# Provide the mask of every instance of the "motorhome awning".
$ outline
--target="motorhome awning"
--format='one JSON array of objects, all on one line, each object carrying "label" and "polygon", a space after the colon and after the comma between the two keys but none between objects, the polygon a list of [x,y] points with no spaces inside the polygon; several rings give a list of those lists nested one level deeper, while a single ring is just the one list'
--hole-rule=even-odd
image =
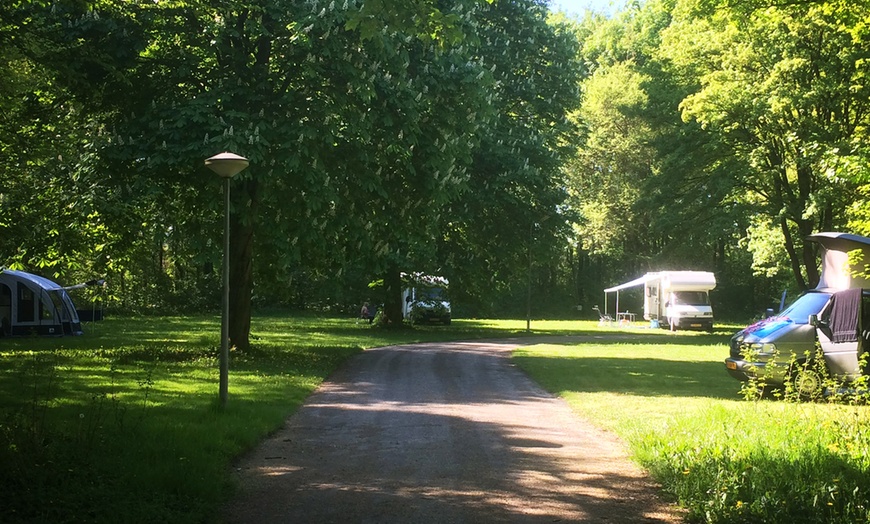
[{"label": "motorhome awning", "polygon": [[623,284],[609,288],[604,290],[605,293],[615,292],[624,289],[642,285],[655,277],[648,275],[644,275],[644,276]]},{"label": "motorhome awning", "polygon": [[643,285],[648,281],[656,278],[656,275],[652,275],[648,273],[643,276],[633,280],[604,290],[605,294],[605,315],[607,314],[608,306],[607,293],[616,292],[616,313],[619,313],[619,291],[625,289]]}]

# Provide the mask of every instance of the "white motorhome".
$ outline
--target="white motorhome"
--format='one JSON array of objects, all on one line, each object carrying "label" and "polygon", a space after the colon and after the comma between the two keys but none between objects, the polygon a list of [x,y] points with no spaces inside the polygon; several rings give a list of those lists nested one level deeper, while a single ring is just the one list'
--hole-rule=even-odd
[{"label": "white motorhome", "polygon": [[403,311],[403,317],[413,323],[430,322],[435,321],[447,324],[451,323],[451,306],[447,296],[448,280],[443,277],[426,275],[417,273],[412,275],[402,274],[405,285],[402,295]]},{"label": "white motorhome", "polygon": [[648,273],[637,279],[611,288],[605,289],[605,293],[617,292],[617,314],[619,314],[619,290],[643,285],[644,291],[644,319],[672,330],[683,329],[699,329],[712,331],[714,317],[708,292],[717,286],[714,273],[701,271],[661,271]]},{"label": "white motorhome", "polygon": [[665,322],[673,330],[687,328],[713,330],[713,312],[708,292],[716,287],[715,275],[711,272],[693,271],[662,271],[664,272],[646,274],[648,278],[644,285],[644,318],[651,321],[658,320],[660,324]]}]

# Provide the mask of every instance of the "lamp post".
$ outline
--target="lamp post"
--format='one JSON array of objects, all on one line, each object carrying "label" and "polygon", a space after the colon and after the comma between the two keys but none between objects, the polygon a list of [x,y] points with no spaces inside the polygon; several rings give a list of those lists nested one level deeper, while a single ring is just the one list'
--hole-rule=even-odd
[{"label": "lamp post", "polygon": [[247,159],[238,155],[228,152],[224,152],[206,159],[204,165],[224,179],[225,207],[224,249],[223,256],[223,288],[221,330],[221,348],[219,357],[220,373],[219,396],[221,409],[226,406],[228,395],[228,378],[229,344],[228,326],[229,314],[229,256],[230,234],[230,179],[247,167],[249,163]]},{"label": "lamp post", "polygon": [[534,237],[533,233],[535,226],[540,226],[550,218],[549,216],[544,216],[539,222],[530,222],[529,229],[529,237],[527,249],[528,253],[528,269],[527,294],[526,298],[527,303],[526,312],[526,332],[530,332],[531,314],[532,286],[532,275],[533,263],[532,246],[534,242]]},{"label": "lamp post", "polygon": [[529,232],[529,237],[527,249],[528,255],[527,294],[526,323],[526,332],[530,332],[531,308],[532,269],[532,252],[533,230],[534,223],[530,221]]}]

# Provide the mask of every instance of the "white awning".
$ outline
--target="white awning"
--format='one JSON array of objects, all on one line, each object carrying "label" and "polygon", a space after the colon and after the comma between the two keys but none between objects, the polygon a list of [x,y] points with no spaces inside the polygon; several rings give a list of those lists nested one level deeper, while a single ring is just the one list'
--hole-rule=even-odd
[{"label": "white awning", "polygon": [[604,292],[607,293],[618,291],[624,289],[642,285],[656,276],[648,274],[641,277],[623,284],[609,288],[605,289]]}]

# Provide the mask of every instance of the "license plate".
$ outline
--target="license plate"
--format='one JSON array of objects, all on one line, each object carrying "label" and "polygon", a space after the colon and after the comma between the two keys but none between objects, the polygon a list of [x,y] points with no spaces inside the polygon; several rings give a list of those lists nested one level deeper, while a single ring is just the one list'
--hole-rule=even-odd
[{"label": "license plate", "polygon": [[702,327],[702,324],[698,324],[700,323],[696,324],[691,324],[691,327],[695,327],[699,328]]},{"label": "license plate", "polygon": [[726,363],[726,367],[727,369],[736,370],[737,368],[737,366],[735,362],[727,361]]}]

